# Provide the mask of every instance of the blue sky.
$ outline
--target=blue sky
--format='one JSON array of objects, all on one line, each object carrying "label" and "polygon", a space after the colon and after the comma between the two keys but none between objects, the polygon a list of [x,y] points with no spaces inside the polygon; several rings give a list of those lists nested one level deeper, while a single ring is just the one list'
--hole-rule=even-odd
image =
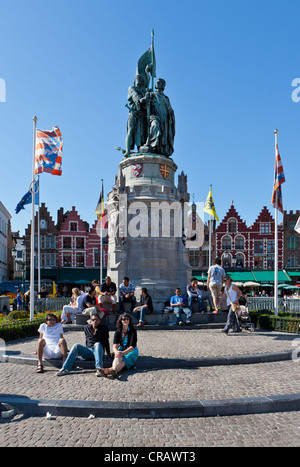
[{"label": "blue sky", "polygon": [[45,202],[54,220],[61,205],[66,211],[75,205],[82,219],[92,224],[103,177],[105,194],[111,190],[121,157],[114,147],[125,145],[127,115],[127,91],[134,79],[137,60],[150,47],[152,27],[155,33],[155,49],[158,75],[167,81],[165,92],[175,110],[176,126],[174,161],[188,176],[188,189],[198,202],[205,201],[211,183],[217,213],[221,221],[233,201],[242,218],[250,225],[265,204],[274,216],[271,204],[274,170],[274,129],[279,128],[278,142],[286,179],[282,189],[284,209],[299,210],[299,161],[300,139],[299,122],[300,104],[292,101],[292,81],[300,76],[299,37],[300,2],[296,0],[176,0],[154,0],[147,2],[116,0],[62,0],[49,3],[35,0],[1,1],[0,56],[0,78],[6,82],[6,102],[0,102],[1,200],[12,216],[12,229],[23,234],[31,216],[30,205],[15,216],[15,206],[28,190],[32,175],[32,117],[38,116],[38,128],[49,130],[55,125],[60,127],[64,141],[62,177],[41,174],[41,201]]}]

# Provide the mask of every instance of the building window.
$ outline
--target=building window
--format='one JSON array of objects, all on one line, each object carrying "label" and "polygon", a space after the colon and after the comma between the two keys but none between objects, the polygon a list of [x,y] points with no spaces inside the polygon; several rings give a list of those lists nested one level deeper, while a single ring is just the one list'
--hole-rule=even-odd
[{"label": "building window", "polygon": [[76,255],[76,267],[84,267],[84,253],[80,252],[81,253],[77,252]]},{"label": "building window", "polygon": [[261,223],[260,229],[260,233],[263,234],[269,234],[271,233],[270,228],[270,224],[268,223]]},{"label": "building window", "polygon": [[76,237],[76,249],[84,249],[84,237]]},{"label": "building window", "polygon": [[222,249],[225,250],[231,250],[231,237],[227,236],[225,236],[224,238],[223,236],[222,243]]},{"label": "building window", "polygon": [[259,254],[263,253],[264,252],[263,245],[263,241],[254,241],[254,253]]},{"label": "building window", "polygon": [[41,219],[40,222],[40,229],[47,229],[47,221],[45,219]]},{"label": "building window", "polygon": [[264,259],[264,257],[263,257],[258,256],[254,258],[254,268],[257,269],[264,269],[264,263],[263,265]]},{"label": "building window", "polygon": [[94,266],[100,266],[100,256],[99,251],[101,250],[97,249],[94,249]]},{"label": "building window", "polygon": [[240,236],[237,236],[235,239],[235,249],[238,250],[243,250],[244,248],[244,237]]},{"label": "building window", "polygon": [[275,253],[275,241],[268,240],[267,243],[267,253]]},{"label": "building window", "polygon": [[273,270],[275,267],[274,256],[272,255],[268,256],[267,257],[267,269],[269,270]]},{"label": "building window", "polygon": [[42,247],[46,249],[55,249],[56,247],[56,238],[53,236],[45,236],[42,238],[43,244],[42,242]]},{"label": "building window", "polygon": [[71,252],[64,252],[63,255],[63,266],[66,267],[71,267],[72,265],[72,256]]},{"label": "building window", "polygon": [[289,268],[298,267],[299,265],[299,260],[297,255],[288,255],[287,258],[287,267]]},{"label": "building window", "polygon": [[199,266],[200,262],[199,259],[199,249],[190,249],[189,252],[189,262],[191,266]]},{"label": "building window", "polygon": [[71,237],[63,237],[63,249],[68,249],[70,248],[71,250]]},{"label": "building window", "polygon": [[228,232],[233,233],[237,232],[237,223],[235,219],[230,219],[228,222]]},{"label": "building window", "polygon": [[293,236],[287,238],[287,249],[298,249],[299,247],[299,237]]},{"label": "building window", "polygon": [[69,226],[69,230],[72,231],[77,231],[78,229],[78,223],[76,222],[70,222]]}]

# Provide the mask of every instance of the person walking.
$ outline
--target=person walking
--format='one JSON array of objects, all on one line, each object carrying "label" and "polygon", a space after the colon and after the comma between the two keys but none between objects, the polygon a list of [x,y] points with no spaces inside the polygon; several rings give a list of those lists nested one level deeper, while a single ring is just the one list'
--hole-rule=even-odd
[{"label": "person walking", "polygon": [[225,288],[224,295],[226,295],[227,299],[228,315],[226,325],[222,331],[227,335],[231,326],[234,332],[241,332],[241,331],[236,313],[233,309],[233,304],[238,305],[239,303],[239,299],[242,295],[241,291],[236,285],[232,283],[232,278],[229,276],[225,276]]},{"label": "person walking", "polygon": [[207,283],[207,290],[210,290],[211,292],[215,309],[212,313],[218,313],[218,308],[220,304],[220,295],[225,275],[225,270],[221,266],[221,262],[220,258],[215,258],[215,264],[209,268],[208,272]]}]

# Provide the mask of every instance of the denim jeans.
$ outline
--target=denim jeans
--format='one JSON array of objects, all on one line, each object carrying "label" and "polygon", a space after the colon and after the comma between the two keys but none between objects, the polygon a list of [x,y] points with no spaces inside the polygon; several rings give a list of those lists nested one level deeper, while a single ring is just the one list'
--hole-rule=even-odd
[{"label": "denim jeans", "polygon": [[192,297],[194,296],[188,296],[188,306],[192,311],[192,305],[193,301],[197,301],[199,306],[199,311],[202,311],[203,309],[203,301],[202,296]]},{"label": "denim jeans", "polygon": [[145,314],[149,314],[150,313],[148,307],[143,307],[139,310],[135,311],[134,310],[132,314],[138,319],[138,314],[139,316],[139,320],[140,322],[144,322],[144,320]]},{"label": "denim jeans", "polygon": [[239,332],[240,330],[239,322],[237,316],[235,312],[233,312],[231,306],[229,306],[228,309],[228,313],[227,320],[226,324],[224,328],[225,331],[228,331],[230,327],[232,327],[234,332]]},{"label": "denim jeans", "polygon": [[104,351],[101,343],[95,343],[94,348],[88,348],[79,344],[74,344],[66,360],[63,365],[63,368],[69,371],[71,370],[76,360],[77,356],[80,356],[87,360],[91,360],[95,359],[95,368],[103,368],[103,359]]},{"label": "denim jeans", "polygon": [[120,313],[123,313],[124,311],[124,302],[130,302],[131,304],[131,311],[135,308],[136,302],[136,297],[134,295],[129,298],[123,297],[125,296],[120,295],[119,298],[119,309]]},{"label": "denim jeans", "polygon": [[186,323],[191,322],[192,311],[187,307],[175,306],[177,307],[173,307],[173,311],[176,316],[177,320],[177,325],[181,320],[181,309],[186,315]]}]

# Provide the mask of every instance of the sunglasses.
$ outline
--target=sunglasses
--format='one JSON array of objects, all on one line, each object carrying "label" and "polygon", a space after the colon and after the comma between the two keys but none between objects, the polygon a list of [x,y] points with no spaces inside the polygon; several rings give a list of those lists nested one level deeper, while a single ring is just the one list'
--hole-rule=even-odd
[{"label": "sunglasses", "polygon": [[122,321],[129,321],[129,318],[125,317],[126,318],[121,318]]}]

